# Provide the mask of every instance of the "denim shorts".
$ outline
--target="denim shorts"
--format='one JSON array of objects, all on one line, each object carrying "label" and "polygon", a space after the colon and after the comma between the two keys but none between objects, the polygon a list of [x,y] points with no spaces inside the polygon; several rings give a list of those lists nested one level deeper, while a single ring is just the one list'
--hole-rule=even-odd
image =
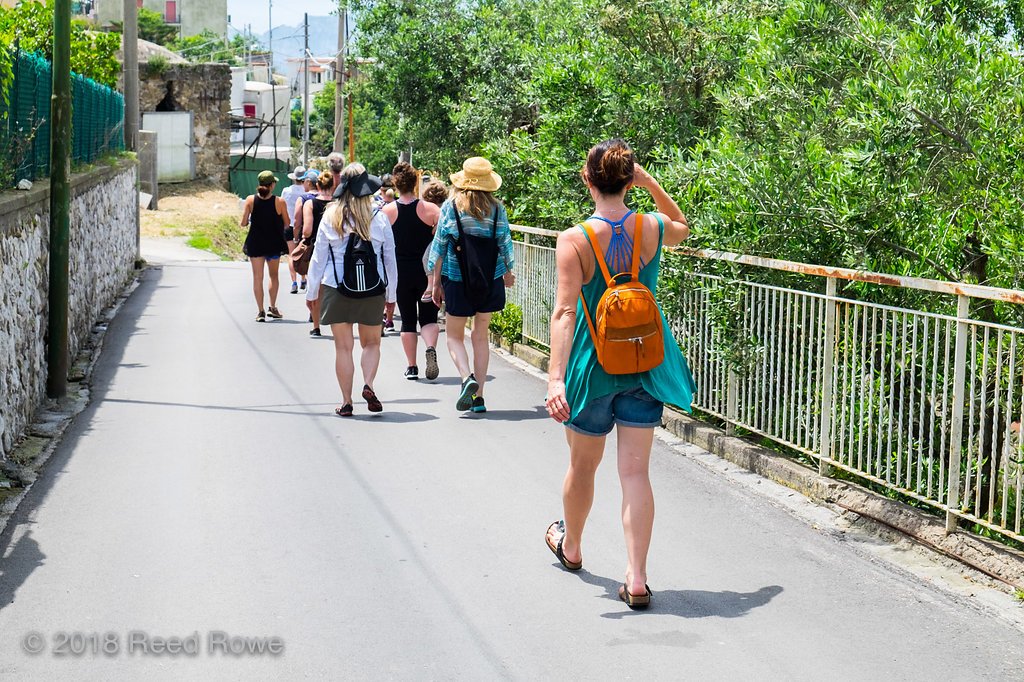
[{"label": "denim shorts", "polygon": [[592,401],[570,422],[566,423],[567,428],[582,434],[592,436],[604,436],[611,432],[615,424],[628,427],[645,428],[655,428],[661,425],[663,403],[652,396],[641,386],[617,393],[607,395]]}]

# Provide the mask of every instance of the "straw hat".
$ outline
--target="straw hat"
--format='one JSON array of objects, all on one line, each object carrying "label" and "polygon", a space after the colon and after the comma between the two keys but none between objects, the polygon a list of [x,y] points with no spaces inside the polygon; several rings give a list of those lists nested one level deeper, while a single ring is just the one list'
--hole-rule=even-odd
[{"label": "straw hat", "polygon": [[456,187],[465,190],[476,190],[493,192],[500,188],[503,179],[493,171],[491,163],[483,157],[470,157],[463,163],[463,170],[450,175],[451,183]]}]

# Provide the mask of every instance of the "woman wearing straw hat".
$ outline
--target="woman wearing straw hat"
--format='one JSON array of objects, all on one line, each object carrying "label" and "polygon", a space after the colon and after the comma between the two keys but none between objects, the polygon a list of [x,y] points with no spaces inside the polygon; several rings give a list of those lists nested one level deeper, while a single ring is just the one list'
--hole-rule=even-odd
[{"label": "woman wearing straw hat", "polygon": [[306,301],[311,313],[318,298],[320,302],[320,322],[331,326],[336,352],[335,368],[343,399],[342,405],[334,411],[341,417],[353,416],[352,392],[354,373],[353,353],[354,341],[353,326],[357,325],[362,352],[360,362],[364,383],[362,395],[370,412],[381,412],[383,408],[373,388],[380,359],[381,321],[385,303],[394,303],[397,283],[395,248],[391,224],[385,216],[373,210],[372,195],[382,186],[379,177],[368,175],[362,164],[352,163],[342,169],[333,195],[335,200],[327,208],[322,218],[311,261]]},{"label": "woman wearing straw hat", "polygon": [[[259,172],[257,195],[251,195],[246,199],[240,226],[249,228],[242,250],[250,260],[253,276],[253,291],[258,307],[257,322],[266,322],[266,315],[279,320],[282,316],[276,306],[279,283],[279,267],[281,255],[287,252],[283,226],[290,223],[285,200],[273,195],[273,190],[278,180],[270,169]],[[269,297],[270,305],[268,311],[264,310],[263,272],[266,264],[270,277]]]},{"label": "woman wearing straw hat", "polygon": [[[489,161],[481,157],[471,157],[464,162],[463,170],[452,175],[453,197],[443,204],[428,263],[428,269],[434,272],[433,298],[437,305],[445,302],[448,320],[446,328],[448,350],[463,380],[455,409],[485,413],[484,388],[489,360],[488,326],[493,313],[501,311],[505,304],[505,288],[514,285],[514,257],[510,230],[505,208],[492,194],[501,187],[502,178],[493,170]],[[471,337],[473,349],[473,364],[471,370],[465,342],[465,328],[468,317],[474,319]]]}]

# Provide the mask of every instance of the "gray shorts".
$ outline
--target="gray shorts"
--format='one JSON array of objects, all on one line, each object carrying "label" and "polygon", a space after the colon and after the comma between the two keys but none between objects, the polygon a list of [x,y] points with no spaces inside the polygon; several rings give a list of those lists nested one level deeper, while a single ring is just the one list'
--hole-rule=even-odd
[{"label": "gray shorts", "polygon": [[382,325],[385,302],[385,294],[366,298],[354,298],[346,296],[333,287],[323,284],[321,288],[320,298],[321,310],[320,322],[324,325],[339,324],[345,323],[349,324]]}]

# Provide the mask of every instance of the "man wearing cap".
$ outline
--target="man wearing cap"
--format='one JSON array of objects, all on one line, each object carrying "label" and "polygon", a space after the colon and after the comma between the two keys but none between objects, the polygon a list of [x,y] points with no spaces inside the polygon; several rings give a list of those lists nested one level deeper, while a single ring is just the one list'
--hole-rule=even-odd
[{"label": "man wearing cap", "polygon": [[[294,216],[297,201],[305,191],[303,183],[307,171],[304,166],[300,165],[286,176],[293,182],[283,190],[281,196],[284,200],[288,211],[289,220],[284,229],[284,234],[289,254],[295,248],[297,241],[294,231]],[[290,257],[288,261],[291,280],[290,294],[298,294],[298,287],[294,265]]]}]

